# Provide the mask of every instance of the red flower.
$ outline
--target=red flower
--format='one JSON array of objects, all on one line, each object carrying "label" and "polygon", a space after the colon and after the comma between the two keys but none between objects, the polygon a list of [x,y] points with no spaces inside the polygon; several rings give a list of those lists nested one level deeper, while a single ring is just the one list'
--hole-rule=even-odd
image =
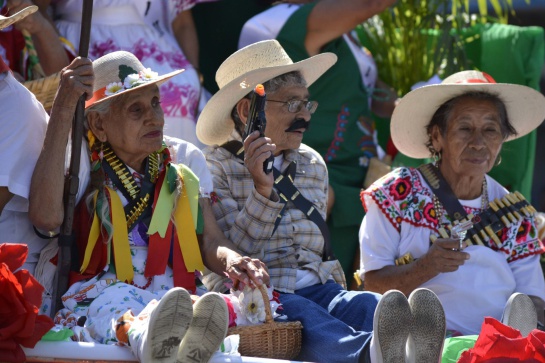
[{"label": "red flower", "polygon": [[409,193],[410,193],[411,189],[410,177],[404,177],[406,178],[399,179],[394,182],[389,188],[390,193],[392,196],[394,200],[402,200],[406,198]]},{"label": "red flower", "polygon": [[229,320],[229,324],[228,327],[235,327],[236,325],[236,321],[237,315],[234,310],[231,300],[228,296],[224,295],[222,295],[227,305],[228,309]]},{"label": "red flower", "polygon": [[21,244],[13,244],[5,243],[0,245],[0,362],[24,362],[26,357],[20,345],[30,348],[34,347],[44,334],[54,326],[53,321],[47,316],[38,314],[42,298],[43,288],[27,270],[20,270],[14,273],[13,272],[22,266],[28,254],[28,246]]},{"label": "red flower", "polygon": [[433,203],[428,203],[424,208],[423,212],[425,219],[429,222],[434,224],[438,224],[439,223],[437,213],[434,207]]},{"label": "red flower", "polygon": [[524,239],[525,240],[529,232],[531,227],[531,223],[528,220],[524,219],[519,227],[517,231],[516,240],[517,243],[522,243],[520,242]]}]

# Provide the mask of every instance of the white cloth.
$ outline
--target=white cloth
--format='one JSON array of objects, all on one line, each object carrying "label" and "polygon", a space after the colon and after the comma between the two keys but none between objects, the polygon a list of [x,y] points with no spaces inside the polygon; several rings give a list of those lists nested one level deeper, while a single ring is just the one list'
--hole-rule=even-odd
[{"label": "white cloth", "polygon": [[[468,246],[464,251],[470,254],[470,258],[457,271],[440,274],[421,285],[434,291],[443,305],[445,311],[448,329],[455,330],[467,335],[478,334],[485,316],[490,316],[500,320],[505,304],[512,293],[519,292],[540,297],[545,300],[545,284],[539,261],[539,254],[508,262],[505,253],[493,250],[487,246]],[[395,265],[395,260],[408,252],[416,259],[422,257],[429,249],[430,235],[436,232],[429,228],[414,225],[405,220],[401,222],[400,233],[392,224],[376,202],[368,193],[364,195],[367,212],[360,229],[361,268],[364,272],[378,270],[386,266]],[[503,196],[508,193],[502,186],[487,175],[489,201]],[[459,200],[463,206],[481,210],[481,197],[471,201]],[[428,185],[418,173],[419,179],[410,181],[414,187],[419,181],[424,189],[430,190]],[[513,225],[515,235],[518,227]],[[388,180],[387,176],[381,180]],[[382,206],[386,205],[384,200]]]},{"label": "white cloth", "polygon": [[41,248],[46,245],[47,241],[40,239],[34,232],[28,217],[28,198],[32,174],[42,147],[48,120],[48,116],[40,102],[23,86],[9,73],[0,82],[0,186],[6,187],[14,195],[4,208],[0,217],[0,242],[23,243],[27,244],[29,248],[29,255],[23,267],[33,273]]},{"label": "white cloth", "polygon": [[[183,11],[190,9],[196,1],[190,0],[157,0],[153,1],[137,0],[94,0],[93,13],[89,51],[89,58],[94,60],[113,51],[122,50],[131,52],[147,67],[160,74],[164,74],[180,69],[186,69],[183,73],[174,77],[160,86],[162,107],[165,114],[165,131],[167,135],[187,140],[200,148],[202,145],[196,136],[196,117],[199,110],[199,103],[206,97],[202,91],[197,72],[186,58],[176,40],[171,27],[172,21]],[[79,43],[82,0],[58,0],[56,4],[56,25],[61,35],[77,47]]]}]

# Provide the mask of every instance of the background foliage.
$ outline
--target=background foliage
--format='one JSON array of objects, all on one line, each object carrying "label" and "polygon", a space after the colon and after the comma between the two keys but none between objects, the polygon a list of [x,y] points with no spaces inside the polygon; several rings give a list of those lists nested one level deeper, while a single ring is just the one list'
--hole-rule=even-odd
[{"label": "background foliage", "polygon": [[[377,64],[380,78],[395,88],[400,96],[405,95],[416,82],[427,80],[437,73],[441,78],[444,74],[451,74],[460,70],[471,68],[464,51],[464,45],[474,40],[476,35],[467,35],[469,28],[477,23],[496,22],[507,24],[509,14],[513,12],[512,0],[399,0],[395,6],[372,18],[357,28],[360,38],[373,55]],[[478,13],[470,14],[469,10],[472,3],[477,3]],[[489,7],[493,10],[490,15]],[[525,0],[528,4],[531,0]]]}]

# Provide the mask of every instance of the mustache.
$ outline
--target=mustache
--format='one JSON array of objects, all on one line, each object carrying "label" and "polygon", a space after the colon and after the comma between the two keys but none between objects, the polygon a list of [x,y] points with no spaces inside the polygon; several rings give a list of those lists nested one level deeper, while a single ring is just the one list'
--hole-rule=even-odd
[{"label": "mustache", "polygon": [[290,132],[296,130],[303,129],[307,130],[310,126],[310,121],[306,121],[305,119],[299,118],[294,121],[291,126],[284,130],[286,132]]}]

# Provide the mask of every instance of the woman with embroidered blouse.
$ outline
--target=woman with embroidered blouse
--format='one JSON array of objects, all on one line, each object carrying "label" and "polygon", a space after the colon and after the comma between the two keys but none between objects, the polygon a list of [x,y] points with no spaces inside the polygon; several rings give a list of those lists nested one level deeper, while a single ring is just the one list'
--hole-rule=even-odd
[{"label": "woman with embroidered blouse", "polygon": [[[499,154],[504,142],[523,136],[537,127],[545,118],[545,98],[538,92],[525,86],[497,83],[487,74],[475,71],[463,71],[450,76],[440,84],[419,88],[406,95],[395,109],[391,122],[392,138],[399,151],[411,157],[422,158],[433,156],[435,162],[416,168],[399,168],[380,179],[360,195],[367,213],[360,228],[361,268],[359,272],[366,290],[382,293],[391,289],[399,289],[407,295],[420,286],[435,292],[443,304],[449,329],[454,334],[478,334],[486,315],[507,322],[512,306],[529,310],[533,319],[519,327],[526,330],[536,328],[537,318],[543,323],[545,285],[539,259],[545,248],[537,237],[532,208],[520,193],[511,193],[486,174],[501,160]],[[531,312],[535,305],[537,316]]]},{"label": "woman with embroidered blouse", "polygon": [[212,183],[203,155],[194,145],[181,140],[163,137],[164,116],[160,103],[159,85],[183,70],[179,70],[162,75],[145,68],[132,53],[121,51],[111,53],[92,62],[79,58],[61,72],[61,86],[65,92],[59,92],[54,103],[45,141],[31,185],[31,220],[39,229],[52,230],[59,226],[63,218],[62,193],[65,147],[77,99],[87,92],[85,117],[90,160],[83,164],[80,176],[89,186],[77,209],[74,221],[79,255],[78,271],[71,275],[70,288],[62,298],[65,308],[56,315],[57,322],[75,322],[80,316],[87,317],[83,327],[74,327],[79,339],[107,344],[129,345],[136,357],[143,362],[208,361],[227,333],[228,313],[224,298],[214,293],[207,293],[197,299],[193,307],[190,293],[197,294],[196,279],[205,266],[245,285],[256,286],[269,282],[267,272],[259,260],[241,256],[217,226],[209,202]]}]

